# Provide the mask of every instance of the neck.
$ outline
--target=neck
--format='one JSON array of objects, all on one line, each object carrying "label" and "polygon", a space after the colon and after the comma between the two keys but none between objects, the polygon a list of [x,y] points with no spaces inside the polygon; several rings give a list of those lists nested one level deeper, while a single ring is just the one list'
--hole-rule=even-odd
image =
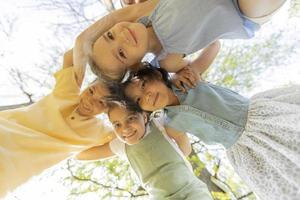
[{"label": "neck", "polygon": [[149,52],[156,54],[156,55],[160,53],[162,47],[160,42],[155,33],[152,27],[153,26],[151,26],[147,28],[148,36],[149,40],[148,38],[148,48]]},{"label": "neck", "polygon": [[77,107],[74,113],[78,114],[77,115],[77,117],[79,117],[81,119],[89,119],[95,117],[93,116],[87,115],[83,113],[80,113]]},{"label": "neck", "polygon": [[177,96],[175,94],[172,89],[167,90],[169,91],[168,95],[169,99],[169,104],[167,105],[172,106],[179,105],[180,103]]}]

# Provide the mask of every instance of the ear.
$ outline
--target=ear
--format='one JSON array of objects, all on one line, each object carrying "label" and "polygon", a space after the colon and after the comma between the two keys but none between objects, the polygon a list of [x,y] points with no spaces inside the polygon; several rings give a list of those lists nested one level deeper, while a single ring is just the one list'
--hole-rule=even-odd
[{"label": "ear", "polygon": [[148,121],[148,114],[145,112],[143,112],[143,118],[145,125]]}]

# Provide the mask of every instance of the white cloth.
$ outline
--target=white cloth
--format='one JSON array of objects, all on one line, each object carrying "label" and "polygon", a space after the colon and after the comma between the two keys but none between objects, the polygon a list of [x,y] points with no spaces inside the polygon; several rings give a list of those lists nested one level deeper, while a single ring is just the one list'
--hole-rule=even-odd
[{"label": "white cloth", "polygon": [[300,110],[300,86],[273,90],[261,93],[251,98],[247,124],[244,132],[235,145],[230,148],[227,153],[232,164],[239,175],[262,200],[298,200],[300,197]]}]

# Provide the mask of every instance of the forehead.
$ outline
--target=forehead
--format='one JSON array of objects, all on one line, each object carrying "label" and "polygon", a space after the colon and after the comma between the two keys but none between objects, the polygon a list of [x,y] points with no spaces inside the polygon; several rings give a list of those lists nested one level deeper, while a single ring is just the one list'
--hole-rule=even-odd
[{"label": "forehead", "polygon": [[127,116],[134,114],[134,112],[128,110],[122,105],[114,105],[111,109],[110,107],[108,114],[109,114],[109,118],[114,121],[120,121],[124,120]]}]

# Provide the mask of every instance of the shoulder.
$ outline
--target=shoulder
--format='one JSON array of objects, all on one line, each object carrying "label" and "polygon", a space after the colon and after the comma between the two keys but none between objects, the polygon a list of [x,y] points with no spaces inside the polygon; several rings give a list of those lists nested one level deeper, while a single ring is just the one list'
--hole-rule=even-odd
[{"label": "shoulder", "polygon": [[53,91],[53,94],[56,96],[64,96],[64,97],[72,95],[78,96],[80,92],[80,89],[77,83],[75,75],[74,68],[73,67],[69,67],[67,68],[63,68],[54,74],[54,75],[56,82],[55,87]]}]

